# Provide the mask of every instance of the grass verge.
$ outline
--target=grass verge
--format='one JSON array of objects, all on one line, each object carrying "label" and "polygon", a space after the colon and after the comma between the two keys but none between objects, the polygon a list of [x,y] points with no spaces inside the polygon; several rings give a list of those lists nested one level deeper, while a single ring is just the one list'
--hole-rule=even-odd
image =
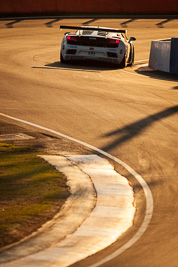
[{"label": "grass verge", "polygon": [[28,235],[40,227],[44,223],[52,218],[60,209],[69,195],[69,190],[66,184],[66,177],[60,173],[38,156],[39,152],[32,148],[15,146],[11,144],[1,143],[0,141],[0,247],[13,243]]}]

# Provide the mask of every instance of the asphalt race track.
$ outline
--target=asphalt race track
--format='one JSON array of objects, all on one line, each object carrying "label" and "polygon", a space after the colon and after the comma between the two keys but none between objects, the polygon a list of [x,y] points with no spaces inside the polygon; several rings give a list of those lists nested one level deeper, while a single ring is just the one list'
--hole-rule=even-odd
[{"label": "asphalt race track", "polygon": [[[102,264],[106,267],[125,266],[134,267],[174,267],[178,266],[178,148],[178,76],[159,72],[151,70],[147,67],[148,63],[151,40],[163,39],[177,36],[178,28],[178,19],[169,18],[155,19],[141,19],[134,18],[110,19],[93,18],[83,19],[18,20],[0,21],[0,113],[5,114],[37,124],[62,133],[87,143],[105,151],[125,162],[144,178],[152,193],[154,207],[151,221],[146,231],[135,244],[110,261]],[[135,45],[135,66],[123,69],[117,69],[109,65],[90,62],[74,64],[61,64],[59,59],[60,51],[60,44],[65,30],[59,31],[59,24],[68,25],[85,25],[114,27],[128,30],[128,37],[133,36],[137,38]],[[134,222],[134,226],[110,247],[74,265],[83,267],[91,265],[109,255],[121,247],[133,237],[138,230],[143,220],[145,212],[145,199],[142,189],[136,180],[120,166],[116,164],[116,169],[130,181],[134,188],[137,211]]]}]

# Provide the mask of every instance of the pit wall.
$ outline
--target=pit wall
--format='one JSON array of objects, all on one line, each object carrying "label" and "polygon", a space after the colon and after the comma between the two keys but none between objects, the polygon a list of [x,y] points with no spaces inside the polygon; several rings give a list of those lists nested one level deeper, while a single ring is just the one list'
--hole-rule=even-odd
[{"label": "pit wall", "polygon": [[151,46],[149,62],[149,66],[154,69],[166,72],[173,74],[177,74],[178,76],[178,38],[173,38],[169,40],[164,40],[152,41]]},{"label": "pit wall", "polygon": [[130,14],[178,14],[178,7],[177,0],[151,0],[147,1],[139,0],[86,0],[88,1],[80,0],[0,0],[0,14],[5,16],[12,15],[31,15],[35,14],[42,15],[46,14],[73,13],[102,13],[109,14],[107,13]]}]

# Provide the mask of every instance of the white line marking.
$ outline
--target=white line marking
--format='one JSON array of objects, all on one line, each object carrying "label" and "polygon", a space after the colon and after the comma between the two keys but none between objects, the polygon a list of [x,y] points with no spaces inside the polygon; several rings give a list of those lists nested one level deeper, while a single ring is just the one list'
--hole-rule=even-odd
[{"label": "white line marking", "polygon": [[84,146],[93,150],[111,159],[121,165],[129,172],[133,175],[140,184],[141,185],[145,195],[146,203],[146,207],[145,216],[141,226],[140,227],[136,234],[125,244],[120,248],[108,256],[94,264],[93,264],[88,267],[96,267],[109,261],[113,259],[118,256],[137,242],[138,240],[144,233],[147,229],[151,220],[153,212],[153,199],[151,191],[149,187],[142,177],[128,165],[119,159],[104,151],[100,149],[81,141],[58,132],[36,124],[20,119],[1,113],[0,114],[1,116],[32,126],[36,128],[44,130],[52,133],[65,138],[71,141],[73,141]]},{"label": "white line marking", "polygon": [[150,60],[146,59],[143,59],[145,60],[134,61],[134,63],[137,63],[146,62],[144,61],[148,62]]},{"label": "white line marking", "polygon": [[[144,77],[142,76],[144,75],[140,74],[134,72],[130,72],[126,70],[121,69],[122,72],[133,75],[138,76]],[[138,63],[144,62],[148,62],[148,59],[143,60],[135,61],[135,63],[140,64]]]},{"label": "white line marking", "polygon": [[139,74],[132,72],[134,73],[124,70],[121,69],[122,72],[133,75],[137,76],[141,76],[143,75]]}]

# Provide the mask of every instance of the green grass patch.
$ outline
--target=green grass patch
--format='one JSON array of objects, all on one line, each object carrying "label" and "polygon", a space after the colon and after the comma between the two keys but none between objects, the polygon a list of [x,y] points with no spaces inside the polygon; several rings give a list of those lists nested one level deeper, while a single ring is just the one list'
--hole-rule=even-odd
[{"label": "green grass patch", "polygon": [[41,158],[36,155],[40,154],[32,148],[16,146],[0,142],[0,237],[1,235],[0,243],[0,247],[10,244],[18,240],[34,231],[38,228],[45,222],[53,217],[60,209],[69,195],[69,191],[66,185],[66,177],[57,171],[50,165]]}]

